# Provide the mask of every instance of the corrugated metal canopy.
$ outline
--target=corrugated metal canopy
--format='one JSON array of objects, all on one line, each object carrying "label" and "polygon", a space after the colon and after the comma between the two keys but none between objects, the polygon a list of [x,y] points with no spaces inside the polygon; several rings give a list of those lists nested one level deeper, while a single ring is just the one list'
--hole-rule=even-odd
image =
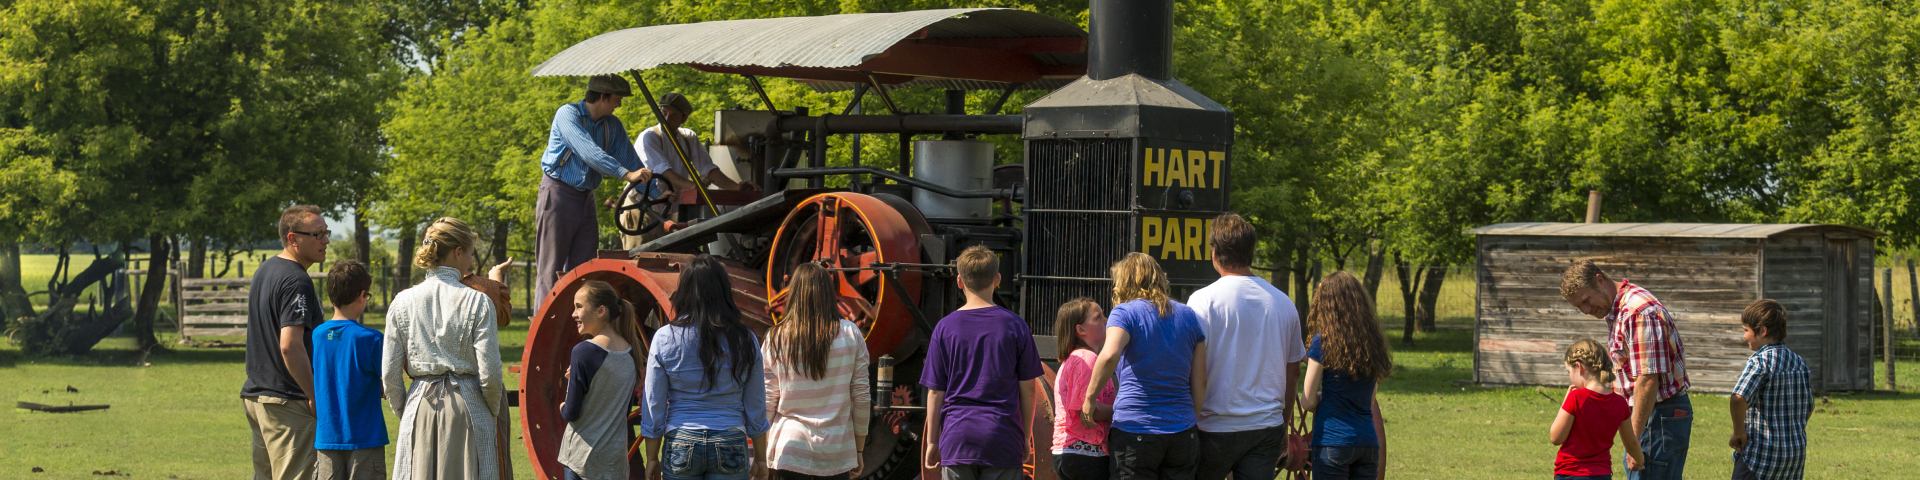
[{"label": "corrugated metal canopy", "polygon": [[1049,80],[1078,78],[1085,71],[1085,32],[1073,24],[1038,13],[1008,9],[949,9],[890,13],[872,13],[718,21],[632,28],[602,34],[573,45],[534,68],[535,76],[589,76],[649,69],[664,65],[686,65],[706,71],[801,79],[822,86],[837,82],[865,83],[869,72],[883,84],[962,80],[996,88],[1009,84],[1042,84]]},{"label": "corrugated metal canopy", "polygon": [[1785,233],[1806,229],[1832,230],[1853,233],[1871,238],[1879,236],[1879,232],[1850,226],[1821,224],[1719,224],[1697,223],[1506,223],[1480,227],[1473,230],[1477,235],[1492,236],[1567,236],[1590,237],[1667,237],[1690,238],[1768,238]]}]

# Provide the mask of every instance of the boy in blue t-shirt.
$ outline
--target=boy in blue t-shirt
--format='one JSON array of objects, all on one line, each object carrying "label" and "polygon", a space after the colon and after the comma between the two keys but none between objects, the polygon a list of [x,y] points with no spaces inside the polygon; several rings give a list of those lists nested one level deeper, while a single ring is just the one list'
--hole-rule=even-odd
[{"label": "boy in blue t-shirt", "polygon": [[349,260],[338,263],[328,273],[327,293],[335,308],[333,319],[323,323],[312,332],[316,425],[315,446],[319,456],[315,470],[317,479],[384,479],[386,474],[383,447],[389,443],[382,407],[381,363],[383,334],[358,323],[367,303],[371,277],[364,263]]}]

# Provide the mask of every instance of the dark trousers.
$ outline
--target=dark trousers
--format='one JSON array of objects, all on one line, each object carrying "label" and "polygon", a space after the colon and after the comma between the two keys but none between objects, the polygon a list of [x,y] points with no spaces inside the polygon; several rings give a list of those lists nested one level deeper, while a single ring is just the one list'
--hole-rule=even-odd
[{"label": "dark trousers", "polygon": [[1200,454],[1197,472],[1198,480],[1221,480],[1231,473],[1233,480],[1273,480],[1279,473],[1279,461],[1284,452],[1286,433],[1284,425],[1267,428],[1237,432],[1199,432]]},{"label": "dark trousers", "polygon": [[843,473],[835,475],[819,476],[811,475],[785,470],[776,470],[772,471],[772,477],[776,480],[846,480],[851,476],[847,473]]},{"label": "dark trousers", "polygon": [[1107,444],[1113,460],[1113,470],[1115,478],[1127,480],[1155,480],[1159,479],[1182,480],[1194,480],[1198,465],[1199,447],[1197,429],[1190,428],[1181,432],[1170,434],[1137,434],[1115,429],[1110,430]]},{"label": "dark trousers", "polygon": [[1584,476],[1562,475],[1556,474],[1554,478],[1557,480],[1610,480],[1611,476],[1603,476],[1599,475],[1591,476]]},{"label": "dark trousers", "polygon": [[1378,478],[1380,450],[1376,447],[1314,447],[1310,459],[1313,480],[1340,480],[1359,479],[1364,480]]},{"label": "dark trousers", "polygon": [[1059,480],[1108,480],[1111,476],[1111,457],[1107,457],[1073,454],[1055,454],[1053,466]]},{"label": "dark trousers", "polygon": [[536,281],[533,306],[537,311],[559,277],[569,270],[593,258],[596,254],[598,229],[592,193],[579,191],[564,183],[543,175],[539,186],[536,208],[536,256],[535,269]]}]

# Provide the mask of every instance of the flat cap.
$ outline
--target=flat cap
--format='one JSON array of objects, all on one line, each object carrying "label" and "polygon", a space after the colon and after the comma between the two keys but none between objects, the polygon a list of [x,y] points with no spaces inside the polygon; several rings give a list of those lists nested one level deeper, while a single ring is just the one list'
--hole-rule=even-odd
[{"label": "flat cap", "polygon": [[601,75],[592,77],[588,83],[588,91],[593,92],[623,96],[631,96],[631,91],[629,83],[624,79],[616,75]]},{"label": "flat cap", "polygon": [[660,103],[664,106],[673,108],[684,114],[690,115],[694,110],[689,100],[683,95],[676,92],[670,92],[661,96]]}]

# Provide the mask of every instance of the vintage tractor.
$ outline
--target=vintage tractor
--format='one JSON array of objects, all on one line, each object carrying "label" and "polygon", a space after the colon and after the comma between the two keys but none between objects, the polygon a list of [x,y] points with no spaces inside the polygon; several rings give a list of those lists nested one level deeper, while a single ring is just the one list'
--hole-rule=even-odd
[{"label": "vintage tractor", "polygon": [[[663,181],[628,186],[655,200],[624,207],[642,221],[621,221],[622,232],[636,235],[660,225],[666,232],[630,250],[610,250],[564,274],[534,313],[520,371],[521,432],[539,478],[560,478],[556,456],[564,424],[558,415],[570,345],[577,343],[568,300],[585,280],[605,280],[646,313],[644,332],[675,316],[669,302],[683,264],[700,251],[722,258],[733,274],[734,298],[761,334],[781,317],[787,274],[801,262],[820,262],[838,275],[843,312],[863,327],[876,367],[875,408],[863,478],[892,480],[920,474],[924,390],[917,386],[923,348],[936,321],[961,303],[948,262],[964,246],[983,244],[1002,254],[1005,281],[996,300],[1028,318],[1043,357],[1052,357],[1052,311],[1073,296],[1107,299],[1106,267],[1126,252],[1143,251],[1161,259],[1179,290],[1212,281],[1205,245],[1207,219],[1227,208],[1232,117],[1224,107],[1171,78],[1172,0],[1095,0],[1090,35],[1069,22],[1031,12],[1003,9],[962,9],[722,21],[634,28],[601,34],[568,48],[534,69],[540,76],[630,75],[658,121],[660,108],[640,71],[670,64],[741,77],[759,96],[760,108],[717,110],[710,153],[728,176],[761,185],[763,192],[703,191],[663,192]],[[822,114],[774,105],[760,85],[759,77],[793,78],[822,91],[853,90],[854,106],[867,94],[878,95],[888,110],[883,114]],[[1043,377],[1030,444],[1037,454],[1032,476],[1053,479],[1048,453],[1053,406],[1051,373]],[[835,134],[898,141],[901,154],[892,170],[863,165],[857,147],[833,152],[827,139]],[[891,93],[905,89],[942,89],[948,102],[944,113],[918,113],[899,110]],[[1020,162],[998,162],[991,135],[1019,135],[1025,147]],[[1051,91],[1016,115],[1000,115],[1002,105],[1020,88]],[[997,90],[999,100],[982,111],[966,112],[965,92]]]}]

